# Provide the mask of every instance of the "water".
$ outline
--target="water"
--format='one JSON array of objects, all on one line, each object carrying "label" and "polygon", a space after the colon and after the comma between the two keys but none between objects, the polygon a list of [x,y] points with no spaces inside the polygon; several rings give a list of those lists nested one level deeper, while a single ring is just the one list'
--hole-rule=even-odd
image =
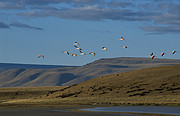
[{"label": "water", "polygon": [[[180,115],[180,107],[99,107],[95,108],[83,109],[83,107],[78,107],[74,106],[72,107],[32,107],[12,108],[0,108],[0,116],[167,116],[167,114],[170,115]],[[83,112],[79,111],[79,109],[89,111],[98,111],[96,112]],[[156,113],[152,115],[150,114],[141,114],[143,113]],[[137,113],[138,114],[133,114],[133,113]],[[129,113],[126,113],[127,112]]]},{"label": "water", "polygon": [[82,109],[80,110],[91,111],[106,112],[121,112],[136,113],[148,113],[159,114],[163,114],[176,115],[180,115],[180,107],[158,107],[160,106],[156,107],[142,107],[144,106],[140,107],[135,106],[133,107],[100,107],[88,109]]}]

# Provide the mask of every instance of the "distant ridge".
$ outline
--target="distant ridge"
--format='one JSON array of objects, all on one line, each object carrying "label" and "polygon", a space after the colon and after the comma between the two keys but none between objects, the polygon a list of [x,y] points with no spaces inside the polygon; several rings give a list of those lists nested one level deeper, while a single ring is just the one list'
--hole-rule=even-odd
[{"label": "distant ridge", "polygon": [[67,86],[68,85],[72,85],[81,82],[97,77],[111,74],[125,72],[131,71],[139,69],[155,67],[162,66],[173,65],[180,64],[180,60],[178,59],[163,59],[157,58],[152,60],[151,58],[135,57],[119,57],[117,58],[102,58],[93,62],[89,63],[85,65],[84,65],[77,70],[77,72],[80,72],[81,74],[87,74],[85,75],[75,79],[63,84],[63,85]]},{"label": "distant ridge", "polygon": [[[180,64],[180,60],[174,59],[161,59],[141,58],[125,57],[121,57],[119,58],[103,58],[87,64],[80,67],[72,66],[49,66],[43,65],[43,67],[41,67],[42,65],[38,66],[34,68],[30,65],[29,66],[25,65],[20,68],[20,66],[16,67],[8,67],[12,69],[1,71],[0,72],[0,87],[25,87],[46,86],[67,86],[72,85],[88,80],[98,77],[111,74],[131,71],[139,69],[155,67],[161,66],[174,65]],[[0,65],[0,68],[2,68],[3,65]]]},{"label": "distant ridge", "polygon": [[0,63],[0,71],[2,71],[10,69],[21,69],[19,68],[28,69],[49,69],[63,67],[76,67],[78,66],[73,66],[59,65],[46,65],[32,64],[24,64],[10,63]]}]

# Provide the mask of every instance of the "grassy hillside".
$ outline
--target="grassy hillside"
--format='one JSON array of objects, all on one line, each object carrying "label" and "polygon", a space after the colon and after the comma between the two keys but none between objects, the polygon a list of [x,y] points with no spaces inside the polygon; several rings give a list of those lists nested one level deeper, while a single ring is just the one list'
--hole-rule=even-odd
[{"label": "grassy hillside", "polygon": [[135,70],[140,69],[154,67],[163,66],[180,64],[180,60],[168,59],[155,59],[153,60],[149,58],[144,58],[126,57],[122,57],[118,58],[103,58],[99,60],[93,62],[85,65],[81,67],[77,68],[73,71],[73,74],[80,76],[78,77],[80,78],[76,78],[66,83],[62,84],[63,85],[67,86],[75,84],[94,78],[105,75],[117,73],[126,72]]},{"label": "grassy hillside", "polygon": [[60,92],[55,92],[48,97],[61,98],[86,98],[91,97],[100,99],[109,98],[113,98],[119,100],[125,101],[129,100],[145,102],[149,101],[174,102],[180,102],[180,65],[177,65],[173,66],[169,66],[150,68],[137,70],[129,72],[120,73],[104,76],[103,76],[86,81],[73,86]]},{"label": "grassy hillside", "polygon": [[53,86],[62,86],[60,85],[67,86],[72,85],[78,83],[94,78],[105,75],[124,72],[130,71],[138,69],[153,67],[161,66],[170,65],[180,64],[180,60],[170,59],[153,59],[153,60],[149,58],[127,58],[123,57],[125,58],[111,58],[101,59],[85,65],[81,67],[64,67],[49,69],[12,69],[0,72],[0,87],[24,87]]},{"label": "grassy hillside", "polygon": [[54,86],[52,87],[21,87],[5,88],[0,88],[0,101],[12,99],[27,99],[34,98],[50,94],[57,91],[62,89],[66,87],[64,86]]},{"label": "grassy hillside", "polygon": [[58,87],[47,87],[41,88],[37,87],[33,88],[0,88],[0,100],[1,101],[0,106],[17,105],[81,105],[79,104],[88,105],[120,105],[124,104],[133,105],[166,105],[170,104],[171,105],[175,104],[176,105],[180,105],[180,65],[175,65],[173,66],[166,66],[151,68],[141,69],[133,71],[108,75],[103,76],[96,78],[71,86],[63,87],[64,88]]}]

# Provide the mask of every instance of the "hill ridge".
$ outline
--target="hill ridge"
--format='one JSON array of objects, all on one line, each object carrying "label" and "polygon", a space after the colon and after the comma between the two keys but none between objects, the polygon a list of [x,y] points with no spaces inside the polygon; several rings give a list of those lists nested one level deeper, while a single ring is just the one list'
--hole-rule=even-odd
[{"label": "hill ridge", "polygon": [[15,69],[19,68],[28,69],[49,69],[63,67],[78,67],[80,66],[75,66],[61,65],[53,65],[39,64],[25,64],[11,63],[0,63],[0,71],[2,71],[10,69]]},{"label": "hill ridge", "polygon": [[[117,58],[103,58],[87,64],[80,67],[63,67],[48,69],[20,69],[24,71],[22,72],[17,69],[11,69],[3,71],[0,71],[0,87],[19,87],[17,86],[23,87],[44,86],[59,86],[64,85],[62,86],[67,86],[79,83],[93,78],[110,74],[117,73],[125,72],[139,69],[146,68],[162,66],[169,65],[173,65],[180,64],[180,60],[176,59],[156,59],[144,58],[124,57],[119,57]],[[27,81],[24,80],[29,80]]]}]

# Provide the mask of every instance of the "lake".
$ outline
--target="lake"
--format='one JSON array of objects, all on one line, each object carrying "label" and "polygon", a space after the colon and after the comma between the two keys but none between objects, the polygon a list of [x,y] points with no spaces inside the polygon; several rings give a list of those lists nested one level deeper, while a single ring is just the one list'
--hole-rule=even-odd
[{"label": "lake", "polygon": [[136,113],[146,113],[159,114],[163,114],[176,115],[180,115],[180,107],[162,107],[158,106],[156,107],[152,106],[152,107],[136,106],[132,107],[134,106],[130,107],[99,107],[87,109],[82,109],[80,110],[89,111],[104,112],[121,112]]},{"label": "lake", "polygon": [[[180,115],[180,107],[98,107],[94,108],[80,107],[72,106],[74,107],[34,107],[8,108],[0,108],[0,116],[167,116],[169,114],[168,116],[172,115]],[[155,113],[154,115],[146,114],[141,114],[144,113]],[[123,113],[123,112],[127,112],[128,113]],[[138,114],[133,114],[133,113],[137,113]],[[88,112],[83,112],[86,111]],[[158,113],[160,114],[157,114]]]}]

